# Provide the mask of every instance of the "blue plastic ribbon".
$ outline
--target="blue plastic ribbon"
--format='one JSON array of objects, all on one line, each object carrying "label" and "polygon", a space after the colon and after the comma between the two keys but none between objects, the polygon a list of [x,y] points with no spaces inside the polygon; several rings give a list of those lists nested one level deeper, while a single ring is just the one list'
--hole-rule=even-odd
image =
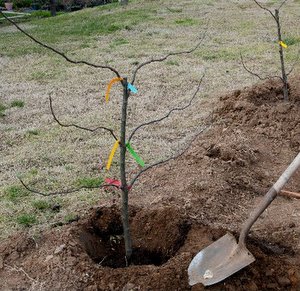
[{"label": "blue plastic ribbon", "polygon": [[137,93],[138,92],[137,88],[130,83],[127,83],[127,88],[133,93]]}]

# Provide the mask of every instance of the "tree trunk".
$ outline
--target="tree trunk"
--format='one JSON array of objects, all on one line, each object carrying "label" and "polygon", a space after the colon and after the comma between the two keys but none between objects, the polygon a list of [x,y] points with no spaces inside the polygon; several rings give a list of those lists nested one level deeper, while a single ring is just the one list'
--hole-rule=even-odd
[{"label": "tree trunk", "polygon": [[279,14],[279,10],[276,9],[275,11],[275,15],[277,26],[278,34],[279,50],[281,66],[282,75],[283,89],[283,94],[284,100],[288,101],[289,97],[288,96],[288,86],[287,75],[286,75],[284,59],[283,48],[281,44],[280,44],[282,41],[281,30]]},{"label": "tree trunk", "polygon": [[119,3],[122,5],[127,5],[128,4],[128,0],[119,0]]},{"label": "tree trunk", "polygon": [[123,86],[123,91],[122,114],[121,121],[120,144],[120,173],[122,188],[121,186],[122,194],[122,211],[121,211],[123,230],[124,234],[125,248],[127,263],[130,263],[132,252],[132,244],[129,225],[129,219],[128,198],[128,194],[129,194],[126,176],[126,132],[127,110],[127,104],[129,95],[127,85],[127,80],[125,77],[122,82]]},{"label": "tree trunk", "polygon": [[51,16],[56,16],[56,0],[50,0],[50,8]]}]

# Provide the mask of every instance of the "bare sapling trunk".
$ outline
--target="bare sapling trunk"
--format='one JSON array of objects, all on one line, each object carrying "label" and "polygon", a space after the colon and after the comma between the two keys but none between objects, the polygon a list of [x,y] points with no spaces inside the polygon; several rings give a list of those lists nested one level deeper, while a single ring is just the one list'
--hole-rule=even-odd
[{"label": "bare sapling trunk", "polygon": [[286,72],[284,57],[284,52],[283,48],[287,48],[287,45],[283,42],[282,38],[281,29],[280,17],[279,14],[280,10],[287,1],[288,0],[283,0],[277,9],[275,9],[275,13],[269,9],[265,7],[259,2],[257,0],[253,0],[257,5],[257,6],[266,11],[272,16],[276,23],[277,27],[277,37],[279,49],[280,62],[281,70],[281,76],[277,75],[273,76],[268,75],[270,76],[263,77],[249,69],[244,63],[242,55],[241,56],[241,61],[243,66],[246,71],[262,80],[264,80],[278,78],[282,81],[283,87],[282,85],[283,99],[286,101],[290,100],[289,99],[288,92],[289,87],[288,84],[288,77],[292,72],[299,58],[300,53],[299,49],[297,60],[288,72]]},{"label": "bare sapling trunk", "polygon": [[127,113],[127,109],[129,94],[128,87],[127,78],[123,78],[122,84],[123,86],[123,96],[121,118],[120,141],[120,171],[122,198],[122,208],[121,213],[123,229],[125,246],[125,253],[127,264],[130,263],[132,252],[132,244],[129,225],[129,220],[128,197],[129,193],[126,176],[126,129]]},{"label": "bare sapling trunk", "polygon": [[283,89],[283,96],[285,101],[288,101],[288,85],[287,76],[285,68],[284,57],[283,48],[281,44],[282,44],[281,28],[279,15],[279,11],[277,8],[275,11],[275,17],[277,25],[278,35],[279,51],[281,66],[282,75]]}]

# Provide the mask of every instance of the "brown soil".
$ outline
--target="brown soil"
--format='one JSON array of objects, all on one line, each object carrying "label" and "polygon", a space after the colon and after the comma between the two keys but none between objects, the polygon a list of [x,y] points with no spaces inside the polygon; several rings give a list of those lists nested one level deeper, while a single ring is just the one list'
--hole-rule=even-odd
[{"label": "brown soil", "polygon": [[[132,265],[126,268],[119,211],[116,206],[100,206],[90,210],[88,215],[77,222],[55,228],[34,238],[26,233],[19,233],[0,244],[0,290],[207,290],[300,290],[300,247],[299,243],[300,223],[300,206],[298,200],[278,197],[253,227],[246,245],[256,258],[255,262],[223,282],[207,288],[199,284],[191,288],[188,284],[187,269],[190,262],[196,253],[230,230],[237,236],[241,225],[253,207],[300,150],[300,76],[291,80],[290,89],[291,101],[283,102],[279,83],[271,81],[221,97],[214,114],[211,127],[197,139],[185,155],[169,164],[153,170],[141,180],[143,193],[133,190],[131,197],[131,228],[134,245],[134,256]],[[300,175],[299,170],[286,187],[290,190],[300,192]]]}]

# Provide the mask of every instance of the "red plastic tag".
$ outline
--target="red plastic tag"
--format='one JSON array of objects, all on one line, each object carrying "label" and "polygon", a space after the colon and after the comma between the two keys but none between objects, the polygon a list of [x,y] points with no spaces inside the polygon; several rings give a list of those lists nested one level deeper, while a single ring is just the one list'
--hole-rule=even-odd
[{"label": "red plastic tag", "polygon": [[[107,178],[106,177],[105,182],[106,184],[116,186],[117,188],[121,188],[121,186],[122,184],[120,180],[113,179]],[[131,186],[129,186],[128,189],[129,191],[131,188]]]}]

